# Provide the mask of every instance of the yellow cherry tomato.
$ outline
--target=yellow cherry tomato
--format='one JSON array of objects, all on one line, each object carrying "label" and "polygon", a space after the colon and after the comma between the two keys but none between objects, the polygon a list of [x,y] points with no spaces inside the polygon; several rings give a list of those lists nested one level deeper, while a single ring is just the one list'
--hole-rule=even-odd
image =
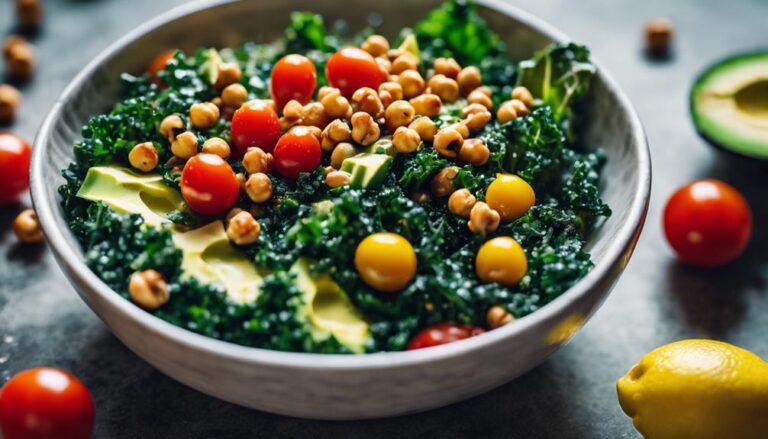
[{"label": "yellow cherry tomato", "polygon": [[503,236],[494,238],[488,241],[481,246],[476,256],[475,267],[477,276],[485,282],[494,282],[509,287],[517,285],[527,272],[527,258],[525,252],[517,241],[510,237]]},{"label": "yellow cherry tomato", "polygon": [[355,258],[355,265],[358,272],[365,283],[379,291],[388,292],[394,292],[402,289],[412,280],[416,273],[417,263],[416,255],[410,243],[403,237],[394,233],[375,233],[363,239],[356,249]]},{"label": "yellow cherry tomato", "polygon": [[488,187],[486,191],[486,201],[489,206],[500,214],[502,222],[508,223],[517,219],[525,214],[535,203],[535,193],[532,187],[524,180],[516,175],[508,174],[497,174],[496,178]]}]

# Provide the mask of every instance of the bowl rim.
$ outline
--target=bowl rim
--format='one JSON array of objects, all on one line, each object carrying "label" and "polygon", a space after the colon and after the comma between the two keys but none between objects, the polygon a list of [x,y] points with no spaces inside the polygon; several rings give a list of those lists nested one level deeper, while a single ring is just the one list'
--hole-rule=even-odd
[{"label": "bowl rim", "polygon": [[[287,367],[299,369],[352,370],[398,367],[445,360],[471,353],[513,337],[542,321],[552,318],[568,308],[604,278],[618,265],[623,269],[627,261],[621,259],[634,248],[644,223],[650,197],[651,179],[651,163],[647,138],[637,113],[627,97],[606,70],[593,58],[599,77],[627,114],[631,125],[631,136],[636,139],[638,162],[638,190],[633,196],[628,217],[608,246],[603,257],[586,276],[556,299],[510,325],[458,342],[421,350],[384,352],[350,355],[287,352],[244,346],[202,335],[167,322],[139,308],[110,288],[90,270],[64,235],[64,231],[57,228],[55,218],[60,213],[58,203],[48,203],[44,175],[45,148],[50,139],[55,122],[61,117],[63,104],[79,91],[87,78],[106,61],[139,38],[167,23],[206,9],[236,2],[238,0],[197,0],[174,8],[139,26],[108,46],[79,72],[63,91],[45,118],[34,140],[30,182],[32,202],[46,236],[46,240],[70,281],[76,289],[88,289],[125,317],[140,325],[151,334],[161,336],[189,350],[203,351],[221,358],[256,365]],[[548,38],[558,42],[569,41],[567,35],[541,19],[502,0],[477,0],[477,4],[516,20]]]}]

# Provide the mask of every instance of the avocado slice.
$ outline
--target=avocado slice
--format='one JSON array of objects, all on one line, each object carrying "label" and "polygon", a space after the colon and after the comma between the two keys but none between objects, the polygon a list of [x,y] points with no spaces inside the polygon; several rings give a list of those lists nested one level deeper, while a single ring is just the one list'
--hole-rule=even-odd
[{"label": "avocado slice", "polygon": [[768,159],[768,51],[735,56],[722,61],[705,71],[696,81],[691,92],[691,110],[694,123],[700,134],[721,148],[752,158]]},{"label": "avocado slice", "polygon": [[418,62],[420,62],[420,51],[417,40],[416,36],[412,33],[411,33],[406,36],[401,44],[398,48],[398,50],[409,52],[415,56]]},{"label": "avocado slice", "polygon": [[304,301],[304,313],[310,325],[310,330],[315,340],[324,340],[332,335],[342,344],[355,353],[363,353],[370,338],[368,323],[361,316],[339,285],[326,273],[319,275],[311,275],[310,268],[312,263],[309,259],[301,258],[292,266],[291,271],[296,277],[296,284],[303,293]]},{"label": "avocado slice", "polygon": [[205,283],[222,285],[226,290],[227,296],[232,302],[241,304],[254,302],[259,295],[262,276],[251,260],[236,249],[229,241],[222,221],[218,220],[196,229],[185,232],[173,231],[173,240],[175,245],[182,250],[183,254],[182,264],[183,276],[195,278]]},{"label": "avocado slice", "polygon": [[162,178],[159,174],[139,174],[127,168],[114,166],[98,166],[90,168],[77,194],[78,197],[94,201],[102,201],[119,213],[136,213],[142,215],[146,223],[155,226],[170,222],[167,218],[168,214],[175,210],[185,210],[186,206],[179,192],[163,183]]},{"label": "avocado slice", "polygon": [[381,184],[385,178],[392,164],[393,160],[392,156],[384,154],[372,153],[361,153],[343,161],[340,169],[351,174],[350,186],[356,188],[370,188]]},{"label": "avocado slice", "polygon": [[397,155],[397,151],[394,147],[391,137],[387,136],[381,138],[372,144],[361,150],[364,152],[375,154],[384,154],[389,155],[394,157]]}]

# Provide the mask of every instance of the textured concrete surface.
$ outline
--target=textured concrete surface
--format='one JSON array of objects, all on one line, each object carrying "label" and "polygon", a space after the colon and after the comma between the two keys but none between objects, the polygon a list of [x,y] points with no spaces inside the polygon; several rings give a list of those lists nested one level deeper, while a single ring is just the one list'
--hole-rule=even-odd
[{"label": "textured concrete surface", "polygon": [[[654,171],[653,196],[646,229],[630,266],[605,305],[573,341],[544,364],[523,377],[482,396],[432,412],[393,419],[348,423],[299,420],[242,409],[195,392],[158,373],[121,345],[77,297],[44,247],[18,247],[9,228],[13,217],[23,206],[2,207],[0,213],[0,381],[29,366],[50,365],[71,369],[94,392],[97,408],[96,438],[157,438],[332,437],[336,438],[445,437],[566,438],[639,438],[615,398],[614,381],[648,350],[680,338],[706,337],[730,341],[768,358],[768,339],[764,336],[768,321],[768,232],[764,227],[768,219],[768,166],[730,157],[714,150],[696,136],[687,113],[687,94],[695,73],[724,55],[765,47],[767,4],[764,0],[684,0],[670,1],[556,0],[514,0],[515,4],[553,23],[590,48],[631,96],[646,126],[651,143]],[[41,64],[34,80],[23,89],[25,101],[14,131],[30,138],[59,93],[80,67],[111,42],[146,19],[179,4],[181,0],[48,0],[45,27],[35,39]],[[716,270],[695,270],[676,263],[661,234],[660,217],[665,200],[677,186],[699,177],[719,177],[742,190],[753,206],[756,232],[747,253],[731,266]],[[641,52],[641,26],[648,17],[670,16],[677,32],[674,58],[664,63],[646,61]],[[0,35],[11,31],[13,14],[10,1],[0,3]]]}]

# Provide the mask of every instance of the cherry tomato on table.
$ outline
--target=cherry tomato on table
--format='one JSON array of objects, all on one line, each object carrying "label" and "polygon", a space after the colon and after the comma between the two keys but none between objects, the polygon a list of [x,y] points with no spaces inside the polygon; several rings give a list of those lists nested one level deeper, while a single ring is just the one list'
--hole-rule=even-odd
[{"label": "cherry tomato on table", "polygon": [[669,199],[664,212],[664,230],[668,241],[681,260],[690,264],[703,267],[713,267],[723,265],[733,260],[741,254],[747,246],[752,230],[752,216],[750,208],[744,197],[733,187],[723,182],[711,178],[692,182],[680,189]]},{"label": "cherry tomato on table", "polygon": [[243,156],[249,147],[258,147],[267,152],[272,152],[281,134],[280,121],[275,111],[264,102],[255,100],[246,103],[237,110],[232,117],[231,132],[234,147],[233,156],[238,159]]},{"label": "cherry tomato on table", "polygon": [[95,413],[93,398],[85,386],[70,373],[55,368],[36,368],[21,372],[8,381],[0,391],[0,430],[4,439],[85,439],[90,438],[93,428]]},{"label": "cherry tomato on table", "polygon": [[285,177],[293,179],[297,179],[300,173],[305,172],[312,172],[319,166],[321,159],[321,148],[319,140],[312,133],[307,127],[297,126],[285,133],[279,140],[274,149],[274,166],[278,173]]},{"label": "cherry tomato on table", "polygon": [[375,90],[387,79],[373,57],[367,52],[355,47],[348,47],[340,50],[330,57],[326,66],[326,75],[331,86],[338,88],[343,96],[348,98],[352,96],[357,89],[364,87],[369,87]]},{"label": "cherry tomato on table", "polygon": [[485,332],[482,328],[471,326],[452,323],[440,323],[423,329],[408,343],[407,350],[412,350],[425,348],[442,345],[479,335]]},{"label": "cherry tomato on table", "polygon": [[240,187],[234,172],[229,164],[217,154],[201,153],[194,156],[187,161],[182,172],[181,183],[182,196],[191,209],[198,213],[205,215],[219,215],[224,213],[234,205],[239,195]]},{"label": "cherry tomato on table", "polygon": [[316,69],[312,61],[303,55],[295,54],[289,54],[280,59],[273,68],[270,81],[270,92],[278,108],[282,109],[288,101],[295,99],[303,104],[307,104],[311,99],[316,86]]},{"label": "cherry tomato on table", "polygon": [[170,49],[163,52],[158,55],[151,61],[147,67],[147,71],[154,82],[158,83],[161,82],[158,76],[158,72],[165,70],[167,64],[174,56],[176,49]]},{"label": "cherry tomato on table", "polygon": [[29,172],[31,149],[27,141],[9,132],[0,132],[0,205],[13,203],[17,201],[22,193],[28,188],[29,182]]}]

